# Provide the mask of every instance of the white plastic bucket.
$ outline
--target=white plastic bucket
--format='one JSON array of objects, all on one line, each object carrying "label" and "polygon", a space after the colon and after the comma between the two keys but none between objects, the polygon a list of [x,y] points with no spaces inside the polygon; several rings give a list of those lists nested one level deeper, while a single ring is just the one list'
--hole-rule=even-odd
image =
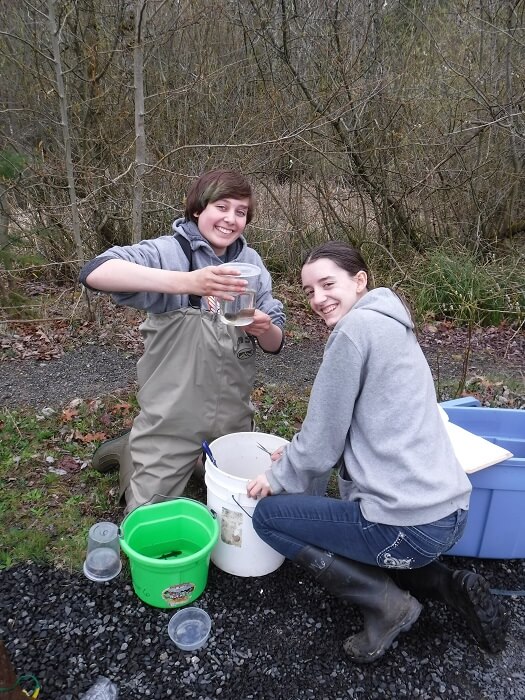
[{"label": "white plastic bucket", "polygon": [[268,545],[256,534],[251,521],[257,502],[246,495],[247,482],[266,470],[271,466],[271,457],[257,446],[258,442],[272,451],[289,442],[283,438],[265,433],[251,432],[242,432],[226,435],[210,443],[210,449],[219,468],[215,467],[207,457],[205,464],[205,481],[207,488],[207,504],[209,509],[217,515],[220,528],[220,535],[217,543],[212,551],[211,560],[221,570],[234,575],[247,577],[264,575],[274,571],[284,562],[284,557]]}]

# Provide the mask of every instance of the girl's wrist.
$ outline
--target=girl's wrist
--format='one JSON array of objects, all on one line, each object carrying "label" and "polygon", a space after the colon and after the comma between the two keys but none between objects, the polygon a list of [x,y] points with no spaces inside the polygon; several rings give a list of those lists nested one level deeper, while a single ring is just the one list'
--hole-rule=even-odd
[{"label": "girl's wrist", "polygon": [[171,271],[170,274],[169,288],[168,293],[175,294],[188,294],[190,295],[195,293],[195,289],[192,289],[190,273],[181,271]]},{"label": "girl's wrist", "polygon": [[283,335],[283,331],[277,326],[272,323],[269,329],[264,333],[260,335],[257,339],[262,349],[268,352],[277,352],[281,347]]}]

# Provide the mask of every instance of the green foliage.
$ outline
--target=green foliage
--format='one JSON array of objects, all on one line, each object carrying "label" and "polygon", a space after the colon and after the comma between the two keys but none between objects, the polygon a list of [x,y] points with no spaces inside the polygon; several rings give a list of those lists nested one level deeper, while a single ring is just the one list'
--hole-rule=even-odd
[{"label": "green foliage", "polygon": [[276,435],[290,440],[299,429],[306,414],[309,392],[299,393],[286,386],[271,385],[257,389],[253,392],[252,400],[256,408],[255,422],[259,431]]},{"label": "green foliage", "polygon": [[46,259],[37,253],[26,253],[17,245],[19,242],[16,237],[10,235],[10,242],[12,247],[0,250],[0,264],[9,269],[15,268],[23,272],[16,272],[16,279],[13,272],[13,278],[14,282],[24,279],[33,280],[42,275],[41,267],[45,266]]},{"label": "green foliage", "polygon": [[[340,232],[338,238],[360,248],[369,266],[373,286],[388,286],[398,288],[407,298],[418,321],[447,320],[459,325],[497,326],[501,323],[506,323],[514,327],[521,327],[525,321],[525,256],[517,251],[498,258],[494,255],[484,259],[465,249],[435,249],[419,256],[407,246],[401,247],[395,257],[383,246],[367,240],[360,245],[351,239],[351,232]],[[274,279],[277,296],[282,299],[294,298],[294,304],[288,315],[293,329],[293,315],[297,313],[300,305],[308,312],[309,306],[302,292],[297,295],[297,284],[299,280],[302,260],[306,249],[290,244],[277,262],[270,254],[266,260]],[[316,245],[328,239],[319,234],[310,243]],[[275,277],[276,268],[281,274]],[[294,291],[287,290],[287,285],[292,287]]]},{"label": "green foliage", "polygon": [[24,291],[22,281],[32,281],[42,273],[39,267],[45,261],[36,254],[24,254],[15,248],[16,241],[10,240],[11,244],[0,250],[0,270],[4,268],[11,272],[3,285],[0,279],[0,308],[6,312],[4,317],[13,318],[33,318],[38,317],[38,298],[28,296]]},{"label": "green foliage", "polygon": [[[3,294],[0,289],[0,305],[5,312],[7,317],[21,319],[37,318],[38,314],[37,310],[31,302],[34,300],[15,290],[9,290]],[[1,263],[1,255],[0,257],[0,265]]]},{"label": "green foliage", "polygon": [[0,151],[0,177],[9,180],[15,179],[25,166],[25,158],[11,150]]},{"label": "green foliage", "polygon": [[460,325],[498,325],[503,322],[519,325],[525,320],[525,265],[518,266],[510,261],[491,259],[485,262],[478,259],[472,253],[462,250],[453,251],[435,250],[417,262],[410,272],[410,281],[405,285],[409,293],[417,318],[424,319],[450,320]]}]

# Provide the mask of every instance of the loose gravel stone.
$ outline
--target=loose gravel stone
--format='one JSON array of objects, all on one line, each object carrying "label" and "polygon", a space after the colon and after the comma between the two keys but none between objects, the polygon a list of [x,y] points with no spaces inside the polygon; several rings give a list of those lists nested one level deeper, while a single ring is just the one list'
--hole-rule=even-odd
[{"label": "loose gravel stone", "polygon": [[[382,660],[369,666],[355,665],[342,652],[343,639],[360,629],[361,617],[357,610],[334,598],[287,561],[279,570],[265,577],[245,578],[231,576],[210,565],[208,587],[194,604],[207,610],[212,619],[212,632],[205,647],[194,652],[180,652],[169,639],[166,626],[174,611],[147,607],[134,593],[126,567],[114,581],[96,585],[81,574],[28,564],[0,571],[0,634],[18,673],[32,673],[42,682],[42,697],[51,700],[76,699],[90,688],[100,675],[109,679],[119,688],[119,700],[172,697],[205,700],[275,700],[417,698],[421,700],[504,700],[525,698],[525,595],[501,598],[510,616],[509,645],[501,654],[489,655],[478,648],[459,616],[439,603],[428,602],[416,626],[407,634],[401,636]],[[505,562],[449,558],[447,563],[469,567],[486,576],[494,588],[518,591],[525,584],[525,562],[519,559]]]}]

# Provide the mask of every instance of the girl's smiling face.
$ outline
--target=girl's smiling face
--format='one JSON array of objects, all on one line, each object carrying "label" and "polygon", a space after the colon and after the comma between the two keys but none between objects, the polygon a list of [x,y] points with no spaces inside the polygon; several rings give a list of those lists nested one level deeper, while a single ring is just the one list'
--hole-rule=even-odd
[{"label": "girl's smiling face", "polygon": [[367,273],[361,270],[356,275],[352,276],[329,258],[319,258],[303,266],[301,275],[302,279],[302,285],[313,311],[323,319],[329,328],[333,328],[351,309],[355,304],[367,291]]},{"label": "girl's smiling face", "polygon": [[222,256],[226,251],[227,247],[233,243],[243,232],[246,226],[249,203],[249,198],[238,199],[230,198],[223,198],[207,204],[203,212],[193,214],[197,220],[199,230],[210,244],[217,256]]}]

